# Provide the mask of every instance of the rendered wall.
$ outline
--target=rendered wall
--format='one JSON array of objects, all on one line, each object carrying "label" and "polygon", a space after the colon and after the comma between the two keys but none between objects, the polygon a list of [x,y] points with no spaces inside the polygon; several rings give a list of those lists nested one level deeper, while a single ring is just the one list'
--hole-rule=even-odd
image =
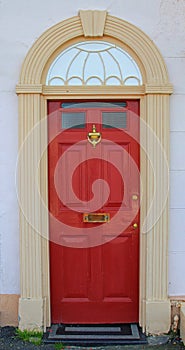
[{"label": "rendered wall", "polygon": [[49,1],[35,1],[29,2],[21,0],[14,2],[10,0],[1,0],[0,5],[0,42],[1,46],[0,61],[0,170],[1,187],[0,205],[0,294],[19,294],[19,244],[18,221],[18,206],[16,197],[15,172],[18,138],[17,134],[18,124],[18,116],[17,97],[15,93],[15,87],[18,80],[22,63],[29,49],[35,41],[46,29],[63,20],[76,15],[80,9],[94,9],[107,10],[111,15],[119,17],[132,23],[142,29],[153,40],[160,50],[166,62],[171,82],[174,86],[174,94],[171,99],[171,196],[169,258],[169,295],[185,295],[185,281],[182,277],[183,273],[183,262],[185,258],[185,237],[183,227],[185,227],[185,197],[183,193],[185,182],[185,159],[184,155],[185,141],[185,114],[184,110],[185,98],[184,76],[185,66],[185,44],[184,40],[185,28],[185,2],[181,0],[168,0],[151,2],[146,0],[141,0],[138,4],[137,0],[118,0],[112,1],[98,0],[88,0],[88,8],[85,0],[76,2],[71,0],[67,2],[57,0]]}]

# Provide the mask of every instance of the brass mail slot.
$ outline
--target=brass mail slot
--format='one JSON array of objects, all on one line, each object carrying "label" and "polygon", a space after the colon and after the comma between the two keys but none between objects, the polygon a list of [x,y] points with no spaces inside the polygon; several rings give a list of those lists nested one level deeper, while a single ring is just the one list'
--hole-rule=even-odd
[{"label": "brass mail slot", "polygon": [[109,222],[110,220],[110,214],[108,213],[84,213],[83,216],[83,222],[90,223],[100,223]]}]

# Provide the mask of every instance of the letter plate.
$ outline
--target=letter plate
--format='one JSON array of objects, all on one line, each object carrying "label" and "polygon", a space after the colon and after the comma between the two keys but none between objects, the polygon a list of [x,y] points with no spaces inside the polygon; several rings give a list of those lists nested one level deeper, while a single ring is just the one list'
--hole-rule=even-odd
[{"label": "letter plate", "polygon": [[110,220],[110,214],[108,213],[83,213],[83,222],[88,223],[100,223],[109,222]]}]

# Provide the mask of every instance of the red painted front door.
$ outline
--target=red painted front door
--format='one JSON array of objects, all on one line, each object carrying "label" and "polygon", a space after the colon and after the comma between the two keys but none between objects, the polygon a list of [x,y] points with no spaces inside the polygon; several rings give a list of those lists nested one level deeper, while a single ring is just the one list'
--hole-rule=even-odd
[{"label": "red painted front door", "polygon": [[[48,160],[49,168],[49,198],[50,220],[50,270],[51,292],[51,311],[52,323],[123,323],[138,322],[139,238],[139,101],[110,102],[63,103],[59,101],[50,101],[48,105],[49,119],[48,125],[49,143],[49,156]],[[101,223],[84,222],[84,213],[105,213],[110,216],[109,222]],[[95,147],[88,141],[87,136],[94,124],[97,132],[101,132],[101,140]]]}]

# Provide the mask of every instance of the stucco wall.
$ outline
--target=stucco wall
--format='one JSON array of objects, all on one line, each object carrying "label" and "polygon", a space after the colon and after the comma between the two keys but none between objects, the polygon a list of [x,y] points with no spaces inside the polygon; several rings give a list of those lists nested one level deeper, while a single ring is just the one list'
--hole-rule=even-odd
[{"label": "stucco wall", "polygon": [[171,99],[171,193],[169,260],[169,295],[185,295],[185,280],[181,277],[184,273],[183,264],[185,257],[185,197],[183,193],[185,185],[185,159],[184,155],[185,143],[185,114],[184,110],[185,98],[184,80],[185,76],[185,43],[184,39],[185,31],[185,2],[181,0],[157,0],[153,1],[141,0],[138,4],[137,0],[116,0],[112,1],[102,0],[89,0],[87,5],[85,0],[76,1],[72,0],[66,1],[56,0],[39,2],[35,0],[31,2],[20,0],[13,2],[9,0],[0,0],[0,43],[1,47],[0,60],[0,164],[1,173],[0,177],[1,181],[0,208],[0,274],[2,282],[0,282],[0,294],[19,294],[19,244],[18,221],[18,207],[16,199],[15,170],[18,138],[17,134],[18,124],[18,115],[17,98],[15,92],[15,86],[18,81],[22,62],[28,50],[39,36],[48,28],[62,20],[76,15],[79,9],[106,9],[111,15],[119,17],[132,23],[142,29],[156,44],[163,55],[167,65],[171,82],[174,86],[174,93]]}]

